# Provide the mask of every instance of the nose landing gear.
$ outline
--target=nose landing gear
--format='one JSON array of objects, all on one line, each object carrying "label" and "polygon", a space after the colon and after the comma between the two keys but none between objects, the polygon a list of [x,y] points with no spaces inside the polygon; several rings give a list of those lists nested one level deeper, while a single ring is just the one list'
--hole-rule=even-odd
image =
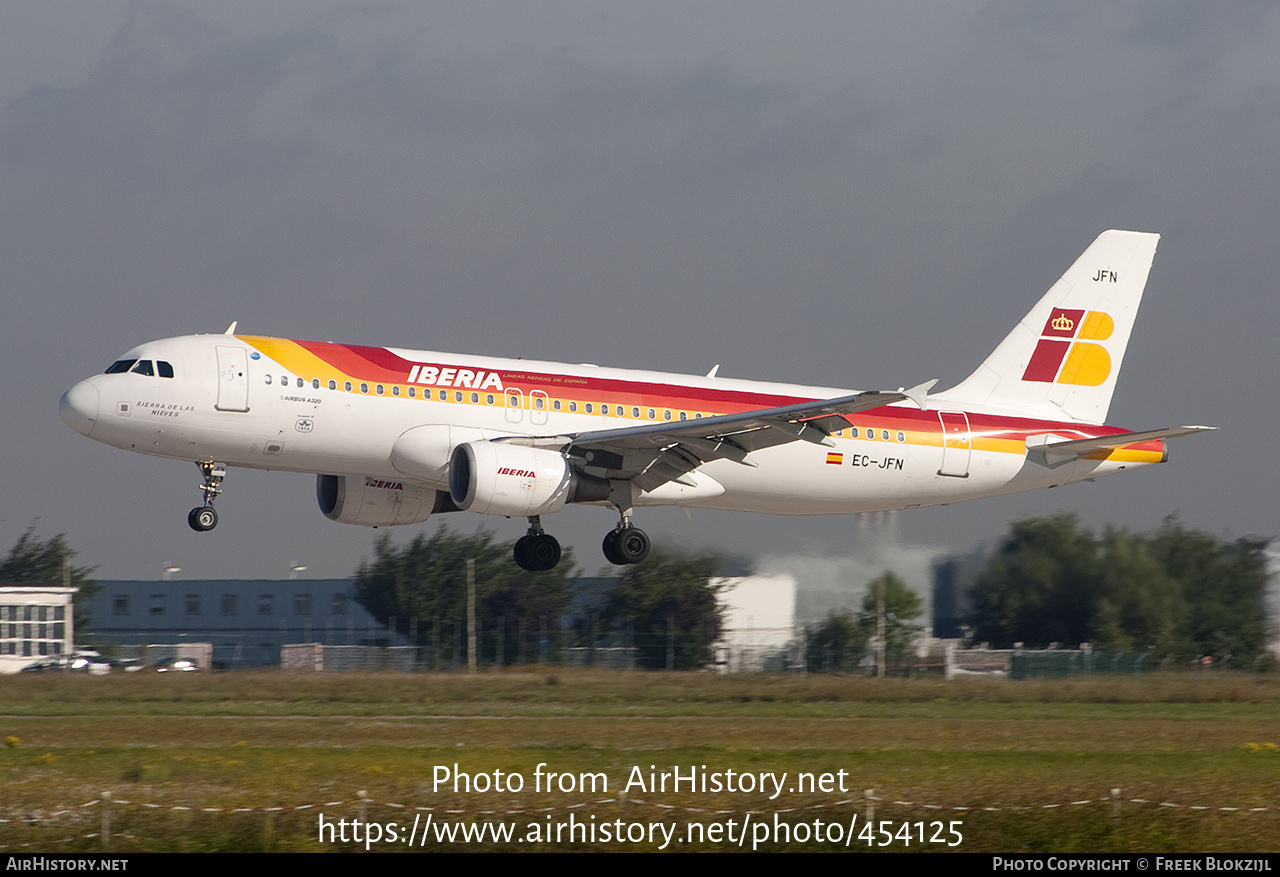
[{"label": "nose landing gear", "polygon": [[201,490],[204,498],[204,505],[192,509],[188,515],[188,524],[194,531],[201,532],[212,530],[217,525],[218,517],[213,505],[215,498],[221,493],[221,482],[226,478],[226,465],[214,462],[196,462],[202,476]]}]

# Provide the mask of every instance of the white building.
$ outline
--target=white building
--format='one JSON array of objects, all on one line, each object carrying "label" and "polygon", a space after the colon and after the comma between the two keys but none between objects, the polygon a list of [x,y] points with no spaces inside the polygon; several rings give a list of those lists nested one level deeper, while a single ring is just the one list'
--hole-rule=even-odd
[{"label": "white building", "polygon": [[47,585],[0,585],[0,673],[16,673],[24,667],[41,659],[71,654],[74,644],[73,599],[79,588]]},{"label": "white building", "polygon": [[764,669],[767,660],[780,656],[797,637],[795,614],[797,581],[789,575],[753,575],[748,577],[712,579],[711,583],[723,587],[718,597],[724,608],[724,626],[721,639],[717,646],[717,664],[722,672],[758,672]]}]

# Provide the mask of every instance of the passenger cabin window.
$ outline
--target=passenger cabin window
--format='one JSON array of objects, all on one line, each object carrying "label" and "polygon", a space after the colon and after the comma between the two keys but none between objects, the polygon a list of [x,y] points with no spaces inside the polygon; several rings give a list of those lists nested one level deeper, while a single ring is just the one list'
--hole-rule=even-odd
[{"label": "passenger cabin window", "polygon": [[153,366],[151,360],[141,360],[130,370],[133,373],[149,376],[154,376]]},{"label": "passenger cabin window", "polygon": [[114,374],[125,373],[129,371],[138,360],[128,359],[126,360],[120,360],[115,362],[105,370],[105,374]]}]

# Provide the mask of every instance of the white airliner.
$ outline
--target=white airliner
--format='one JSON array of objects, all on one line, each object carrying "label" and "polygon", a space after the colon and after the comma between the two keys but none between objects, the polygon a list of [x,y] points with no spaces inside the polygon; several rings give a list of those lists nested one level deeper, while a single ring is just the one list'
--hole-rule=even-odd
[{"label": "white airliner", "polygon": [[1212,428],[1189,426],[1134,432],[1103,425],[1159,235],[1111,230],[1094,242],[970,377],[949,391],[927,394],[934,381],[909,389],[865,392],[728,379],[654,372],[233,334],[187,336],[144,343],[62,395],[59,414],[72,429],[103,443],[146,454],[197,462],[205,501],[187,517],[199,532],[216,526],[215,501],[229,466],[315,473],[320,510],[334,521],[369,526],[412,524],[446,510],[529,518],[529,532],[515,544],[514,559],[524,570],[548,570],[560,560],[560,544],[541,528],[541,517],[575,502],[616,508],[620,522],[604,537],[603,552],[612,564],[640,563],[649,551],[649,538],[631,522],[635,508],[668,505],[789,514],[854,513],[935,505],[1080,481],[1165,461],[1166,439]]}]

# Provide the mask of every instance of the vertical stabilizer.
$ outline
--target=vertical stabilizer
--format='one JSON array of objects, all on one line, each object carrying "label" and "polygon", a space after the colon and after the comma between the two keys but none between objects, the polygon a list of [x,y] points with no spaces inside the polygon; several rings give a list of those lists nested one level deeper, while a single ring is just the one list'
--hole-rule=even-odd
[{"label": "vertical stabilizer", "polygon": [[954,388],[930,397],[931,403],[952,403],[975,409],[1104,423],[1159,238],[1158,234],[1111,230],[1101,234],[971,376]]}]

